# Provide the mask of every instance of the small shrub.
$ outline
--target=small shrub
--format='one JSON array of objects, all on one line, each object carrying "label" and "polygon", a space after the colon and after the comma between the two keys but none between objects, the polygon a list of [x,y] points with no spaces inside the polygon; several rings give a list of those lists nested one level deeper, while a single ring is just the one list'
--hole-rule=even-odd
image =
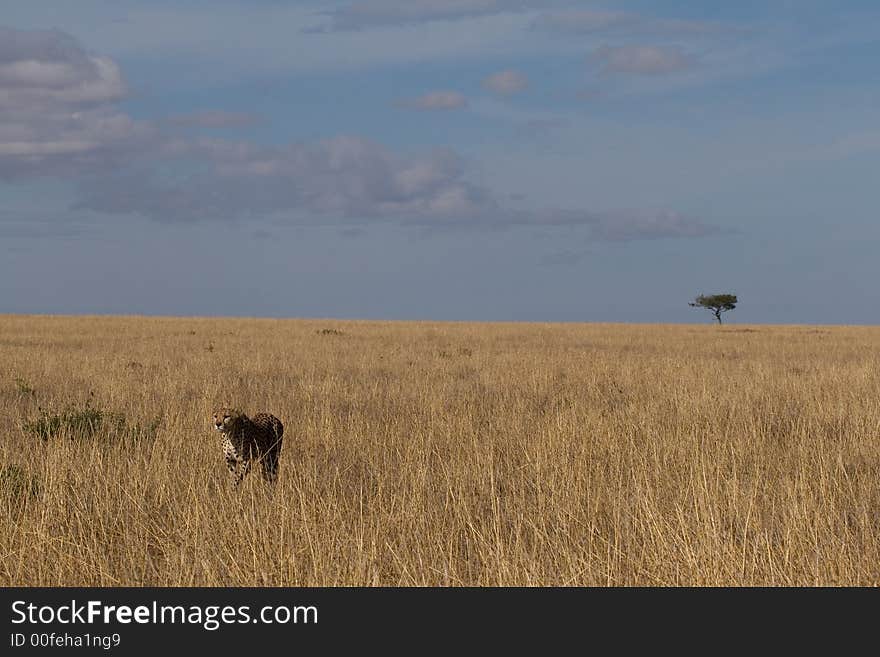
[{"label": "small shrub", "polygon": [[49,414],[40,409],[41,414],[39,418],[33,421],[28,421],[24,423],[23,427],[25,431],[46,440],[55,435],[62,428],[62,420],[61,416]]},{"label": "small shrub", "polygon": [[34,420],[23,423],[24,431],[40,438],[45,442],[59,435],[65,435],[72,440],[85,440],[99,437],[111,442],[121,441],[130,442],[150,441],[154,440],[161,422],[161,417],[155,417],[146,427],[136,423],[129,423],[124,415],[120,413],[98,409],[87,403],[84,408],[69,407],[59,413],[53,413],[40,409],[40,416]]},{"label": "small shrub", "polygon": [[332,335],[337,336],[346,335],[343,331],[331,328],[323,328],[325,329],[320,329],[316,331],[317,334],[322,335]]}]

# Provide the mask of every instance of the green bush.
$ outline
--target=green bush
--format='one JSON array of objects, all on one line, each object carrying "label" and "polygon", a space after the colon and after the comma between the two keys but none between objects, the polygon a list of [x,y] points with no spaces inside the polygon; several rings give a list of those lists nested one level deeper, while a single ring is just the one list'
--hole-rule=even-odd
[{"label": "green bush", "polygon": [[124,414],[94,408],[88,403],[82,408],[68,407],[59,413],[53,413],[40,408],[40,416],[33,420],[25,422],[23,426],[25,431],[46,441],[62,434],[72,440],[83,440],[99,438],[112,442],[120,441],[129,442],[151,441],[155,439],[161,421],[161,417],[156,417],[146,426],[128,422]]}]

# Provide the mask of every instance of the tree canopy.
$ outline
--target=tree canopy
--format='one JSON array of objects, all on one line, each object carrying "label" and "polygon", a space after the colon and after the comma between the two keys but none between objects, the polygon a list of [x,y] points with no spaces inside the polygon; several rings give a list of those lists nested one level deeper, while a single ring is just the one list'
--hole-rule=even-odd
[{"label": "tree canopy", "polygon": [[703,308],[711,311],[720,325],[722,323],[721,314],[728,311],[733,310],[738,302],[737,296],[732,294],[724,294],[702,295],[697,296],[694,302],[689,303],[689,306]]}]

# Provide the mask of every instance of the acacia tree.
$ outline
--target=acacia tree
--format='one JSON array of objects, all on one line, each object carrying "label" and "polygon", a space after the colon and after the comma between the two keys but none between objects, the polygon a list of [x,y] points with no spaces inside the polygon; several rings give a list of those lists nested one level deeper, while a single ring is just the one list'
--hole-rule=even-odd
[{"label": "acacia tree", "polygon": [[714,315],[719,324],[722,324],[721,314],[735,308],[738,300],[736,295],[729,294],[701,295],[696,298],[694,302],[689,303],[690,306],[695,307],[704,308],[711,311]]}]

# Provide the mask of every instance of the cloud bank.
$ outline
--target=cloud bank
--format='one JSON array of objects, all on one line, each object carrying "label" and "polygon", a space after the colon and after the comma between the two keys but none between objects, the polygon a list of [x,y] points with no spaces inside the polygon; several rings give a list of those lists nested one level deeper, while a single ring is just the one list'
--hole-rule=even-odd
[{"label": "cloud bank", "polygon": [[509,69],[498,72],[487,77],[483,82],[483,87],[488,90],[500,95],[512,95],[520,92],[526,89],[528,85],[528,79],[522,72]]},{"label": "cloud bank", "polygon": [[694,63],[693,58],[685,54],[680,47],[630,46],[621,46],[617,47],[603,46],[592,53],[589,60],[598,65],[601,73],[608,74],[657,75],[673,73],[690,68]]},{"label": "cloud bank", "polygon": [[83,197],[76,208],[118,214],[136,213],[161,221],[183,221],[242,218],[248,216],[286,212],[345,218],[399,218],[430,219],[478,214],[491,205],[487,192],[465,180],[463,161],[453,152],[439,150],[420,157],[410,158],[398,156],[379,144],[359,137],[341,136],[312,143],[293,144],[280,148],[264,148],[245,143],[210,140],[176,144],[176,156],[197,164],[200,171],[181,178],[169,179],[141,172],[117,176],[111,182],[104,179],[88,182],[83,188]]},{"label": "cloud bank", "polygon": [[467,98],[459,92],[448,90],[433,91],[412,99],[406,99],[398,102],[398,106],[421,111],[438,111],[464,109],[468,104]]},{"label": "cloud bank", "polygon": [[526,7],[528,3],[516,0],[364,0],[351,3],[326,14],[331,19],[329,24],[322,31],[337,31],[358,30],[377,27],[400,26],[439,20],[457,20],[520,10]]},{"label": "cloud bank", "polygon": [[376,142],[353,136],[342,136],[313,143],[292,144],[282,148],[263,148],[244,143],[208,140],[179,145],[179,157],[194,157],[208,166],[197,173],[173,180],[139,172],[88,182],[76,209],[115,214],[137,214],[162,222],[236,220],[265,215],[281,216],[288,224],[363,225],[376,221],[457,229],[497,229],[523,227],[585,228],[593,241],[620,241],[705,237],[720,232],[697,219],[662,210],[625,210],[605,212],[553,209],[532,211],[512,210],[486,188],[469,181],[464,160],[452,151],[440,150],[417,157],[401,157]]},{"label": "cloud bank", "polygon": [[[59,31],[22,31],[4,29],[0,31],[0,180],[50,176],[77,181],[78,197],[72,209],[117,216],[138,215],[162,222],[239,221],[270,216],[289,223],[362,225],[377,221],[456,228],[479,228],[584,226],[593,240],[617,241],[702,236],[716,232],[710,225],[670,212],[625,211],[605,213],[577,210],[513,211],[491,190],[474,180],[463,158],[449,148],[404,156],[370,139],[354,135],[274,146],[194,136],[187,129],[238,127],[254,119],[248,114],[209,110],[153,122],[135,121],[118,108],[127,91],[119,66],[107,57],[88,53],[75,39]],[[608,70],[659,72],[677,63],[673,57],[604,49],[597,55]],[[407,102],[411,108],[423,110],[456,109],[466,106],[466,97],[455,91],[435,91]],[[513,93],[525,87],[525,76],[507,69],[484,81],[495,93]],[[456,4],[458,12],[484,10],[503,3],[461,3]],[[425,12],[433,3],[414,3]]]},{"label": "cloud bank", "polygon": [[616,33],[620,34],[641,35],[645,34],[673,36],[704,35],[727,30],[718,24],[709,22],[672,19],[663,19],[636,13],[616,11],[572,9],[542,13],[532,23],[532,29],[562,34],[583,35]]},{"label": "cloud bank", "polygon": [[24,31],[0,27],[0,179],[31,175],[64,173],[77,169],[98,169],[115,164],[124,153],[144,143],[149,129],[119,111],[115,105],[126,95],[126,87],[119,67],[109,58],[88,54],[72,37],[56,30]]}]

